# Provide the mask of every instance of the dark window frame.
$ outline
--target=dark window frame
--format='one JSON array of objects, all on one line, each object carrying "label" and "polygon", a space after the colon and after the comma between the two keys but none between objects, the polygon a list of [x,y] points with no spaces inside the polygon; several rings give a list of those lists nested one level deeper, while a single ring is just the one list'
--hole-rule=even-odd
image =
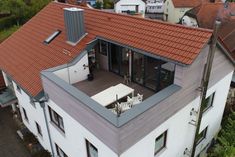
[{"label": "dark window frame", "polygon": [[[64,133],[65,132],[64,127],[64,125],[63,118],[56,112],[52,109],[50,109],[52,108],[48,106],[49,113],[51,122],[55,125]],[[57,117],[53,117],[53,115],[55,116]],[[62,125],[63,127],[61,127]]]},{"label": "dark window frame", "polygon": [[16,88],[19,93],[21,93],[21,88],[17,85],[16,84]]},{"label": "dark window frame", "polygon": [[[55,142],[56,152],[58,156],[59,157],[68,157],[68,156]],[[60,152],[64,153],[63,154],[63,156],[60,155]]]},{"label": "dark window frame", "polygon": [[155,145],[154,148],[154,157],[156,155],[162,150],[166,147],[167,134],[167,130],[164,132],[155,139],[155,143],[153,144],[156,144],[156,141],[162,138],[163,136],[164,138],[164,142],[162,147],[161,147],[157,150],[155,150]]},{"label": "dark window frame", "polygon": [[97,152],[98,155],[98,149],[91,143],[86,139],[85,142],[86,140],[86,147],[87,153],[87,157],[91,157],[90,152],[89,154],[90,151],[89,150],[90,146],[94,148]]},{"label": "dark window frame", "polygon": [[22,106],[23,113],[24,115],[24,119],[28,121],[29,121],[26,111]]},{"label": "dark window frame", "polygon": [[35,121],[36,126],[38,134],[41,136],[44,136],[42,134],[42,130],[40,125]]},{"label": "dark window frame", "polygon": [[[203,113],[213,106],[215,95],[216,92],[214,92],[208,97],[207,97],[205,101],[206,101],[206,105],[202,103],[201,107],[203,108]],[[211,99],[213,100],[210,100]]]},{"label": "dark window frame", "polygon": [[201,143],[201,141],[202,141],[206,138],[208,129],[208,126],[198,134],[195,140],[196,140],[197,145]]},{"label": "dark window frame", "polygon": [[[108,42],[101,40],[99,42],[99,54],[106,56],[108,55],[108,48],[109,50]],[[104,45],[105,47],[106,48],[103,47]],[[104,49],[105,49],[105,50],[104,51]]]}]

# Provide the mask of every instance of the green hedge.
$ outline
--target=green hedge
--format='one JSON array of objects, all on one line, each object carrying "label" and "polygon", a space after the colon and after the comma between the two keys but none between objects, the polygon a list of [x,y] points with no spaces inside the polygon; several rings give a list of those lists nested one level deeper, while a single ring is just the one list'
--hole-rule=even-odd
[{"label": "green hedge", "polygon": [[13,16],[10,16],[2,18],[0,20],[0,30],[2,30],[10,27],[17,24],[17,21],[15,17]]}]

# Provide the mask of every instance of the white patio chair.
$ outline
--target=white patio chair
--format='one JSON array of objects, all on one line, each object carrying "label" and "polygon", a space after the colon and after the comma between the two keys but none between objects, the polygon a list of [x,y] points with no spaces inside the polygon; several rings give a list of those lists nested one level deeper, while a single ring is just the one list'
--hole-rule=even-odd
[{"label": "white patio chair", "polygon": [[114,109],[116,108],[110,108],[112,109],[108,109],[115,114],[117,114],[116,110]]},{"label": "white patio chair", "polygon": [[143,95],[140,95],[138,92],[137,96],[133,97],[132,96],[133,104],[134,105],[141,103],[143,100]]},{"label": "white patio chair", "polygon": [[119,104],[121,108],[122,113],[123,112],[130,109],[131,107],[131,103],[129,102],[122,102]]}]

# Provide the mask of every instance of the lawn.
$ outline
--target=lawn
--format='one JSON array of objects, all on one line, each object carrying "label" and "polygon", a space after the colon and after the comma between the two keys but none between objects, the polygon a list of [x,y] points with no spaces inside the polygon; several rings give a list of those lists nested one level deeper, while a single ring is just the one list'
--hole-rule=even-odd
[{"label": "lawn", "polygon": [[13,26],[11,27],[0,31],[0,44],[2,42],[7,38],[13,33],[17,30],[18,30],[20,26]]}]

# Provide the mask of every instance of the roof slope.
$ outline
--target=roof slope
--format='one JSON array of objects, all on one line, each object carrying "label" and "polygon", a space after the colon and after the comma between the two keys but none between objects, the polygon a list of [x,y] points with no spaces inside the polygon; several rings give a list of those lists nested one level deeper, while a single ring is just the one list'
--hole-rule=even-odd
[{"label": "roof slope", "polygon": [[200,4],[202,0],[172,0],[175,7],[176,8],[190,8],[195,7],[199,5],[200,5]]},{"label": "roof slope", "polygon": [[[88,35],[79,42],[76,46],[72,46],[66,43],[66,37],[64,25],[63,8],[68,7],[78,7],[73,5],[51,2],[50,4],[23,26],[15,33],[0,45],[0,68],[8,73],[12,78],[14,80],[31,95],[35,96],[42,90],[42,86],[40,78],[40,71],[63,64],[70,62],[74,58],[83,50],[84,50],[87,44],[98,36],[110,40],[154,54],[171,60],[185,64],[191,64],[195,59],[204,45],[207,43],[211,36],[211,31],[203,29],[195,29],[186,27],[179,25],[174,25],[157,21],[154,21],[130,16],[104,12],[93,9],[84,8],[85,10],[85,27]],[[57,29],[63,31],[48,45],[43,44],[43,41]]]},{"label": "roof slope", "polygon": [[235,60],[235,3],[227,3],[227,7],[225,9],[226,4],[217,2],[219,3],[203,3],[203,4],[188,11],[186,14],[187,15],[197,19],[199,26],[203,28],[212,29],[214,25],[214,23],[217,18],[221,20],[222,24],[219,30],[219,38],[223,45],[230,53],[234,60]]}]

